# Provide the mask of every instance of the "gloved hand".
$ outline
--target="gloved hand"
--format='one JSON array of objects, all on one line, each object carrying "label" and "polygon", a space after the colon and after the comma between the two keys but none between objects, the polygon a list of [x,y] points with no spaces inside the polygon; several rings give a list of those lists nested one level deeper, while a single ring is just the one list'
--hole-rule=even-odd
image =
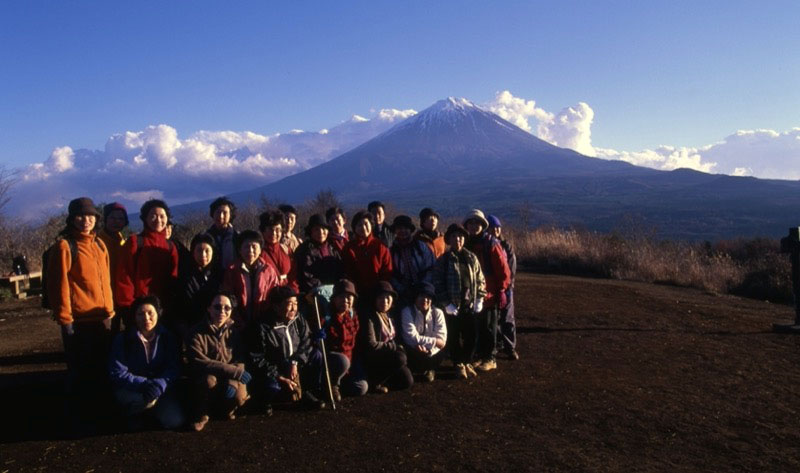
[{"label": "gloved hand", "polygon": [[71,323],[67,324],[62,325],[62,333],[67,336],[73,336],[75,333],[74,329],[74,325]]},{"label": "gloved hand", "polygon": [[457,315],[458,311],[458,308],[453,304],[451,303],[445,307],[445,313],[448,315],[453,316]]},{"label": "gloved hand", "polygon": [[313,333],[312,338],[315,341],[324,340],[328,337],[324,329],[318,329]]},{"label": "gloved hand", "polygon": [[479,298],[477,299],[476,299],[473,305],[473,312],[478,313],[480,313],[483,309],[484,298]]},{"label": "gloved hand", "polygon": [[252,375],[248,372],[247,371],[243,371],[240,377],[239,381],[244,384],[248,384],[252,379]]},{"label": "gloved hand", "polygon": [[236,394],[236,390],[232,385],[228,384],[224,395],[226,399],[232,399],[234,398]]},{"label": "gloved hand", "polygon": [[508,299],[507,295],[505,291],[504,291],[500,293],[499,298],[499,308],[502,309],[506,308],[508,304]]},{"label": "gloved hand", "polygon": [[153,401],[157,399],[161,396],[162,392],[160,386],[156,383],[152,381],[148,381],[145,386],[143,391],[143,395],[145,403],[148,404]]}]

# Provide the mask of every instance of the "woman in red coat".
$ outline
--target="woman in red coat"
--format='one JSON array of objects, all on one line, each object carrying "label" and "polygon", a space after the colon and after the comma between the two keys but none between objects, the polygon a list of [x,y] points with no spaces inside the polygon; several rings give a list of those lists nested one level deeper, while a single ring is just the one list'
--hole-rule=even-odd
[{"label": "woman in red coat", "polygon": [[363,210],[356,213],[350,223],[356,236],[346,244],[343,257],[345,269],[345,273],[350,280],[354,282],[357,290],[365,301],[374,301],[374,292],[378,281],[389,281],[392,276],[392,259],[388,248],[377,238],[372,235],[373,217],[369,212]]},{"label": "woman in red coat", "polygon": [[171,288],[178,274],[178,251],[175,245],[166,239],[166,228],[171,215],[167,205],[163,200],[153,199],[144,203],[140,210],[140,218],[145,226],[142,232],[129,238],[124,244],[116,271],[116,287],[114,291],[115,303],[125,317],[126,326],[131,326],[130,307],[135,299],[149,295],[156,295],[165,307],[169,307],[171,300]]}]

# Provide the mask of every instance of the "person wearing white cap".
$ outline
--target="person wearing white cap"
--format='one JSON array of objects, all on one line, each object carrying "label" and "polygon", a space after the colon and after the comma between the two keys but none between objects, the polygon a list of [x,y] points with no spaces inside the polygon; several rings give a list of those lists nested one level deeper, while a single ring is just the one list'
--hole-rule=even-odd
[{"label": "person wearing white cap", "polygon": [[483,306],[479,312],[478,323],[478,340],[476,354],[479,359],[474,365],[479,371],[487,371],[496,369],[496,341],[498,313],[502,309],[506,307],[508,302],[506,292],[510,285],[511,277],[505,252],[497,239],[484,231],[488,226],[488,222],[481,210],[473,208],[464,219],[464,226],[469,234],[466,247],[478,257],[486,282],[486,289],[487,293]]}]

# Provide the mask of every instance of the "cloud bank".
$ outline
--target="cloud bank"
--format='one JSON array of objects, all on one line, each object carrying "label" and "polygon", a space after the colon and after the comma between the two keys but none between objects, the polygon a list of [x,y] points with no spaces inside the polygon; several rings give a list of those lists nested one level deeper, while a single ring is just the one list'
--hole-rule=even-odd
[{"label": "cloud bank", "polygon": [[306,132],[299,130],[267,136],[249,131],[200,131],[182,139],[175,128],[164,124],[113,135],[107,141],[103,150],[72,149],[68,146],[55,148],[47,160],[30,165],[22,170],[19,182],[12,188],[12,198],[35,195],[36,199],[15,198],[16,205],[10,206],[9,211],[27,218],[37,218],[63,210],[68,201],[80,195],[89,195],[97,202],[121,201],[131,210],[137,210],[141,203],[150,198],[163,198],[171,204],[178,204],[257,187],[320,164],[368,140],[406,118],[415,114],[414,110],[383,109],[372,113],[371,119],[356,115],[335,127],[317,132]]},{"label": "cloud bank", "polygon": [[[33,164],[21,170],[19,180],[11,191],[12,203],[4,209],[10,213],[33,219],[63,211],[68,200],[80,195],[89,195],[97,202],[120,201],[134,211],[148,198],[163,198],[171,204],[179,204],[257,187],[320,164],[363,143],[417,112],[413,110],[382,109],[371,111],[369,118],[356,115],[334,127],[314,132],[295,130],[285,133],[264,135],[248,131],[200,131],[183,138],[169,125],[150,126],[140,131],[129,131],[111,136],[102,150],[73,149],[68,146],[56,147],[45,161]],[[589,104],[582,102],[566,107],[555,113],[538,106],[535,100],[516,97],[509,91],[501,91],[484,107],[521,128],[556,146],[569,148],[591,157],[623,161],[662,170],[689,168],[705,172],[779,179],[800,179],[800,127],[788,131],[756,130],[739,131],[717,142],[697,148],[666,145],[644,150],[622,150],[596,147],[592,144],[591,129],[595,113]]]},{"label": "cloud bank", "polygon": [[800,127],[784,132],[769,130],[740,130],[718,142],[701,147],[685,147],[664,145],[651,150],[630,151],[594,147],[591,142],[591,127],[594,117],[594,110],[586,103],[582,102],[563,109],[556,114],[538,107],[535,101],[513,96],[508,90],[497,93],[494,99],[484,107],[523,129],[556,146],[572,149],[588,156],[606,159],[622,160],[637,165],[663,170],[689,168],[705,172],[776,179],[800,179]]}]

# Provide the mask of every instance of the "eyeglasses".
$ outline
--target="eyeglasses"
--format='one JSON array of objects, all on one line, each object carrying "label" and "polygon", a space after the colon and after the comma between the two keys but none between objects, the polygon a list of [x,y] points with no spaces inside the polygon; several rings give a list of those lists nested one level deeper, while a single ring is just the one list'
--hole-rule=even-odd
[{"label": "eyeglasses", "polygon": [[212,306],[215,310],[227,312],[231,312],[232,310],[232,306],[228,305],[215,304]]}]

